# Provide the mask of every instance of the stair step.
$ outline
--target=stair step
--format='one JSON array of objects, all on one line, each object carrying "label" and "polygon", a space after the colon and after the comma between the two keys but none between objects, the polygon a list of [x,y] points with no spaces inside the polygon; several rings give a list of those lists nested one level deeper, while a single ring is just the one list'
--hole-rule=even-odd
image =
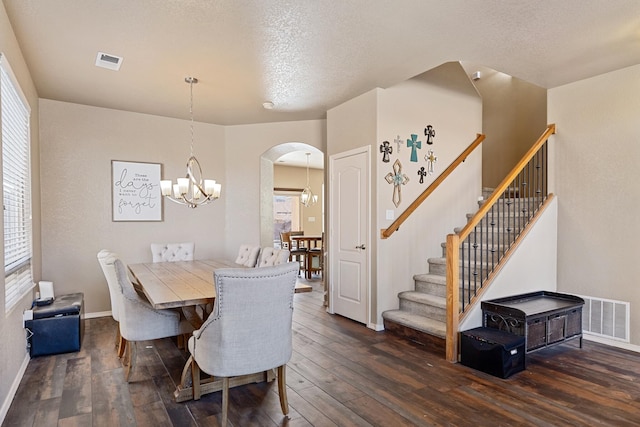
[{"label": "stair step", "polygon": [[419,292],[428,293],[440,297],[446,297],[446,277],[442,275],[428,274],[418,274],[414,275],[415,291]]},{"label": "stair step", "polygon": [[401,325],[432,335],[442,338],[446,338],[446,323],[441,321],[437,321],[433,319],[425,317],[401,310],[390,310],[382,313],[383,319],[392,321]]},{"label": "stair step", "polygon": [[438,321],[445,322],[446,320],[446,300],[445,298],[420,292],[412,291],[406,291],[398,293],[399,303],[399,309],[418,315],[433,319]]}]

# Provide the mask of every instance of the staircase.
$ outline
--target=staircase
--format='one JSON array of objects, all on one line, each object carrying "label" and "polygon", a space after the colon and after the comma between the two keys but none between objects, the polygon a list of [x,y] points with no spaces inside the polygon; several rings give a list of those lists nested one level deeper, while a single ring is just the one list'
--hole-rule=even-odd
[{"label": "staircase", "polygon": [[[446,237],[448,243],[443,245],[443,257],[428,259],[429,273],[414,275],[414,290],[399,293],[399,310],[390,310],[382,313],[385,329],[437,350],[443,350],[448,361],[455,362],[458,358],[458,327],[465,314],[478,303],[500,269],[501,265],[511,256],[520,238],[525,235],[552,199],[553,195],[549,193],[547,180],[548,152],[547,141],[555,132],[555,124],[550,124],[535,143],[491,194],[484,194],[477,213],[467,215],[468,223]],[[389,238],[400,226],[480,143],[484,140],[484,135],[478,134],[476,140],[455,159],[409,206],[389,227],[381,231],[382,239]],[[451,282],[447,284],[447,271]]]},{"label": "staircase", "polygon": [[[398,293],[399,309],[382,312],[385,330],[401,335],[435,350],[444,352],[446,333],[446,244],[442,243],[442,257],[428,259],[429,273],[414,275],[414,290]],[[500,225],[491,211],[471,234],[471,241],[478,244],[465,243],[460,246],[461,260],[460,265],[461,277],[473,277],[476,271],[482,278],[486,276],[516,237],[514,229],[518,229],[518,222],[524,223],[531,217],[527,209],[528,204],[526,199],[510,199],[512,204],[516,200],[520,206],[510,208],[512,212],[505,217],[504,211],[500,213]],[[483,200],[486,200],[493,189],[483,189]],[[475,215],[470,213],[466,217],[469,221]],[[475,295],[475,288],[465,295]],[[459,233],[462,227],[454,229],[454,233]],[[474,287],[472,283],[466,283],[467,287]],[[459,292],[462,300],[463,292]],[[462,259],[468,261],[463,264]],[[479,206],[484,202],[480,201]]]}]

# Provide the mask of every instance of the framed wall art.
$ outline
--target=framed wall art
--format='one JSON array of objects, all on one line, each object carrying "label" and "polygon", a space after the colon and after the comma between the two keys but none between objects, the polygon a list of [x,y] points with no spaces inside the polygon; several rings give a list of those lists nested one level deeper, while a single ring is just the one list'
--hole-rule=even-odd
[{"label": "framed wall art", "polygon": [[112,198],[112,221],[162,221],[162,198],[160,188],[161,172],[161,164],[156,163],[133,162],[112,160],[111,164],[112,170],[111,184]]}]

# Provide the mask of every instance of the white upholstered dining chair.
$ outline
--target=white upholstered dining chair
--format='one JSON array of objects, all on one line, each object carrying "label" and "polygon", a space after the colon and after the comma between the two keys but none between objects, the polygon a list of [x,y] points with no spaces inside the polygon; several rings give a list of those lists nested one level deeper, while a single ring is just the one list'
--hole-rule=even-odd
[{"label": "white upholstered dining chair", "polygon": [[271,247],[264,247],[260,252],[260,256],[256,267],[266,267],[278,265],[290,262],[289,261],[290,254],[289,250],[283,249],[279,249]]},{"label": "white upholstered dining chair", "polygon": [[121,336],[119,322],[120,321],[121,301],[119,289],[119,285],[114,263],[118,256],[116,253],[103,249],[97,253],[97,258],[106,279],[110,296],[112,317],[118,324],[116,339],[117,351],[118,357],[122,357],[126,347],[126,340]]},{"label": "white upholstered dining chair", "polygon": [[184,243],[151,243],[152,262],[156,262],[193,261],[195,246],[194,242],[186,242]]},{"label": "white upholstered dining chair", "polygon": [[188,348],[192,355],[192,370],[194,390],[194,399],[200,399],[200,370],[210,375],[222,378],[222,426],[226,426],[228,415],[229,378],[233,377],[257,373],[277,368],[278,392],[283,415],[288,415],[288,405],[286,393],[286,363],[290,360],[292,353],[292,324],[293,300],[298,270],[298,263],[286,263],[272,267],[219,269],[214,272],[216,295],[213,312],[200,328],[194,332],[188,343]]},{"label": "white upholstered dining chair", "polygon": [[193,328],[189,322],[182,318],[178,311],[167,309],[156,309],[144,298],[138,294],[129,278],[128,269],[121,260],[117,259],[114,262],[118,284],[118,290],[121,303],[119,312],[120,322],[119,321],[121,335],[127,340],[125,379],[129,382],[129,376],[134,367],[136,360],[136,342],[159,339],[187,334],[191,334]]},{"label": "white upholstered dining chair", "polygon": [[246,244],[240,245],[238,256],[235,261],[235,263],[245,267],[255,267],[260,253],[260,246],[254,246]]}]

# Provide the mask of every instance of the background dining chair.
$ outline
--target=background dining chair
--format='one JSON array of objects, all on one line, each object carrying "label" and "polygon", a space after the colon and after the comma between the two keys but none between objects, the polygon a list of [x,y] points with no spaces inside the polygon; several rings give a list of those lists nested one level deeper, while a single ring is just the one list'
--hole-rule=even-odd
[{"label": "background dining chair", "polygon": [[261,250],[259,259],[256,267],[266,267],[283,264],[289,262],[290,254],[288,250],[284,249],[279,249],[271,247],[266,247]]},{"label": "background dining chair", "polygon": [[277,266],[252,269],[219,269],[214,272],[216,295],[213,312],[200,328],[194,332],[188,343],[188,347],[192,357],[192,370],[194,390],[194,399],[200,399],[200,370],[210,375],[222,378],[222,426],[226,426],[228,415],[229,378],[244,375],[253,374],[277,368],[278,390],[282,412],[288,415],[288,405],[286,393],[286,363],[290,360],[292,353],[292,325],[293,299],[298,267],[295,263],[286,263]]},{"label": "background dining chair", "polygon": [[97,258],[106,279],[109,291],[111,303],[111,311],[113,319],[118,323],[116,338],[117,351],[118,357],[122,357],[126,347],[126,340],[121,336],[119,323],[120,319],[119,311],[120,312],[121,301],[119,289],[119,285],[114,263],[118,256],[117,254],[105,249],[103,249],[97,253]]},{"label": "background dining chair", "polygon": [[291,238],[292,233],[303,233],[301,232],[281,232],[281,244],[283,249],[287,249],[290,253],[289,257],[289,261],[294,261],[298,262],[299,266],[299,273],[305,269],[305,266],[307,250],[306,248],[299,247],[298,244],[292,241]]},{"label": "background dining chair", "polygon": [[245,267],[255,267],[260,253],[260,247],[244,244],[240,246],[238,256],[235,261],[235,263]]},{"label": "background dining chair", "polygon": [[118,283],[119,296],[121,303],[119,314],[120,320],[120,331],[123,337],[128,341],[125,366],[125,379],[128,383],[130,374],[134,367],[136,360],[136,342],[176,336],[184,334],[191,334],[193,328],[189,322],[182,318],[178,311],[168,309],[166,310],[154,309],[147,300],[138,294],[128,276],[128,269],[120,259],[116,259],[114,262]]},{"label": "background dining chair", "polygon": [[313,241],[313,246],[308,247],[306,267],[307,269],[307,275],[310,279],[313,273],[323,274],[324,257],[324,233],[323,231],[321,241]]},{"label": "background dining chair", "polygon": [[195,246],[194,242],[187,242],[183,243],[151,243],[152,261],[155,262],[190,261],[194,259],[194,252]]}]

